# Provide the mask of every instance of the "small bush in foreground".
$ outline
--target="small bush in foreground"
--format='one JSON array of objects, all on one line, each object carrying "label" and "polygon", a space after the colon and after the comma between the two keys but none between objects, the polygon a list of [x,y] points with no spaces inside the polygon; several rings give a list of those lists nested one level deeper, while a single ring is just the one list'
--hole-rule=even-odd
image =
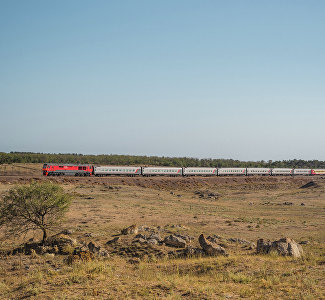
[{"label": "small bush in foreground", "polygon": [[36,183],[34,182],[28,185],[22,185],[11,189],[0,201],[0,227],[2,227],[6,230],[8,234],[19,235],[29,231],[40,230],[43,232],[43,237],[42,242],[44,243],[47,238],[47,233],[49,229],[52,229],[60,223],[71,202],[70,195],[66,194],[61,186],[49,182],[43,183]]}]

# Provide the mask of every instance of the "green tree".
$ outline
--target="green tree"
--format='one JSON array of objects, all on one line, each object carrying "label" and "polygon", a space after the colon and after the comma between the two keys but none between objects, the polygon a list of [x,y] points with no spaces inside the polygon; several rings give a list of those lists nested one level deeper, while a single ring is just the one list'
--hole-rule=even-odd
[{"label": "green tree", "polygon": [[71,196],[64,192],[61,186],[49,182],[43,183],[38,183],[34,182],[28,185],[23,185],[10,189],[8,193],[0,200],[0,227],[4,228],[8,234],[19,235],[26,233],[29,231],[41,230],[43,234],[42,244],[47,240],[48,230],[53,229],[60,224],[71,202]]}]

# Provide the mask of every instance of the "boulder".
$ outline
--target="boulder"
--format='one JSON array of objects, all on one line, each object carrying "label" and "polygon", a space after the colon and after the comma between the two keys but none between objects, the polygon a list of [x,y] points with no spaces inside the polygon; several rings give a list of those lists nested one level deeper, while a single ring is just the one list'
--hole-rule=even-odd
[{"label": "boulder", "polygon": [[257,242],[256,253],[267,254],[270,252],[271,246],[272,245],[271,241],[267,240],[266,242],[264,239],[261,239],[257,240]]},{"label": "boulder", "polygon": [[138,227],[136,225],[132,225],[126,228],[122,229],[121,233],[125,235],[132,234],[137,234],[138,232]]},{"label": "boulder", "polygon": [[78,244],[76,240],[72,238],[67,235],[61,233],[56,235],[49,237],[42,248],[41,253],[47,253],[45,252],[52,253],[65,254],[69,254]]},{"label": "boulder", "polygon": [[159,242],[155,239],[148,239],[147,242],[148,244],[157,245],[158,243]]},{"label": "boulder", "polygon": [[292,239],[288,238],[282,238],[282,239],[275,241],[272,242],[268,240],[264,241],[263,239],[259,239],[257,242],[257,247],[256,252],[259,253],[268,254],[272,252],[275,252],[280,255],[285,256],[291,256],[297,258],[302,256],[303,254],[303,250],[301,246]]},{"label": "boulder", "polygon": [[219,255],[223,255],[227,256],[226,250],[222,247],[209,241],[205,238],[203,234],[202,233],[199,237],[199,243],[203,250],[207,255],[214,256]]},{"label": "boulder", "polygon": [[190,243],[193,239],[194,238],[188,235],[182,234],[174,234],[174,236],[178,237],[184,240],[188,243]]},{"label": "boulder", "polygon": [[148,240],[152,239],[157,241],[158,242],[162,242],[162,238],[161,238],[159,233],[153,232],[153,234],[152,232],[148,238],[147,238]]},{"label": "boulder", "polygon": [[48,238],[45,244],[45,245],[50,246],[52,246],[57,245],[58,247],[67,245],[74,246],[77,244],[76,240],[72,238],[67,235],[61,233],[56,235],[55,235]]},{"label": "boulder", "polygon": [[180,237],[179,237],[175,235],[170,235],[166,237],[165,236],[164,242],[166,245],[179,248],[183,248],[186,247],[186,241]]},{"label": "boulder", "polygon": [[101,249],[101,247],[97,245],[93,242],[89,242],[88,247],[89,251],[93,253],[99,253],[100,249]]}]

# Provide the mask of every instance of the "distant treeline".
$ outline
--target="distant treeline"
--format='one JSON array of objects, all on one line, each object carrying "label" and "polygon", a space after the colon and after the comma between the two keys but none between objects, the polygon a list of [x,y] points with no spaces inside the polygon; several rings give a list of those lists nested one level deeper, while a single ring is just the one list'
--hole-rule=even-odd
[{"label": "distant treeline", "polygon": [[94,155],[72,154],[55,154],[41,153],[19,152],[12,152],[8,153],[0,152],[0,164],[23,163],[65,163],[84,164],[107,165],[139,165],[144,166],[148,165],[157,166],[170,166],[193,167],[263,167],[304,168],[325,168],[325,161],[311,160],[307,161],[292,159],[294,160],[272,161],[243,161],[228,159],[203,159],[183,157],[168,157],[146,156],[118,155]]}]

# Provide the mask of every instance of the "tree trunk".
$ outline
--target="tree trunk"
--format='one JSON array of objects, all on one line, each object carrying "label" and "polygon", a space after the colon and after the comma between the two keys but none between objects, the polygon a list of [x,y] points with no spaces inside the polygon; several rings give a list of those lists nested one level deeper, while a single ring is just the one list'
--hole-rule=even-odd
[{"label": "tree trunk", "polygon": [[47,238],[47,234],[46,229],[42,229],[43,231],[43,235],[42,244],[44,245]]}]

